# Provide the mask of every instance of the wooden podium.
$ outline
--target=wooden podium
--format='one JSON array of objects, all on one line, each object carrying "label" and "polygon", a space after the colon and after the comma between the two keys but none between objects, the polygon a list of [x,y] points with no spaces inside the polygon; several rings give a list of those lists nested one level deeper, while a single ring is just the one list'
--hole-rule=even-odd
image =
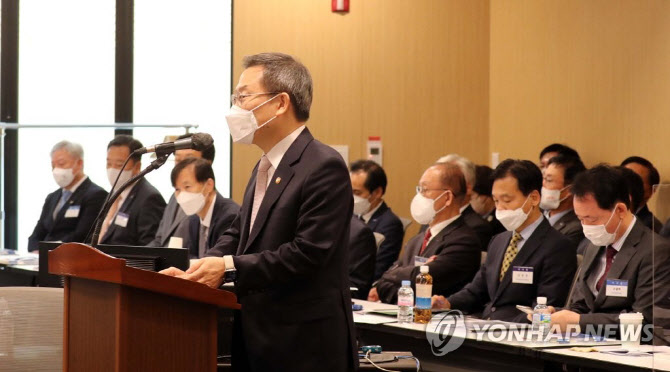
[{"label": "wooden podium", "polygon": [[63,371],[216,371],[217,331],[216,308],[240,309],[236,296],[232,293],[210,288],[205,285],[148,271],[127,267],[124,260],[111,257],[87,245],[75,243],[65,243],[49,253],[49,273],[64,276],[64,322]]}]

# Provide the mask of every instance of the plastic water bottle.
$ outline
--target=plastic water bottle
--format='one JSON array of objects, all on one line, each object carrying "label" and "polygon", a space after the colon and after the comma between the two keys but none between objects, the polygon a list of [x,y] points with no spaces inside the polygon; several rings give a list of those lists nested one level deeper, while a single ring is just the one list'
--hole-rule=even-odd
[{"label": "plastic water bottle", "polygon": [[420,273],[416,278],[415,282],[416,286],[416,304],[414,310],[414,321],[417,323],[429,323],[432,317],[431,303],[433,279],[429,272],[429,266],[424,265],[420,267]]},{"label": "plastic water bottle", "polygon": [[398,291],[398,298],[397,302],[398,308],[398,312],[397,317],[398,323],[411,323],[413,320],[414,294],[414,292],[411,287],[411,282],[408,280],[403,280],[401,288]]},{"label": "plastic water bottle", "polygon": [[532,330],[537,334],[541,336],[543,341],[545,340],[551,329],[551,314],[546,304],[547,300],[546,297],[538,297],[536,306],[533,313]]}]

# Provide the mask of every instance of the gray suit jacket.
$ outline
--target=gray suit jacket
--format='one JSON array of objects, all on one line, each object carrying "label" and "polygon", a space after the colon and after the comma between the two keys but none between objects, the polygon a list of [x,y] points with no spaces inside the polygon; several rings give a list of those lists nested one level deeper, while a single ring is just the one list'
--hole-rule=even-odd
[{"label": "gray suit jacket", "polygon": [[182,247],[190,247],[189,234],[189,221],[186,215],[180,207],[173,193],[166,207],[155,236],[154,239],[146,246],[153,247],[167,247],[172,236],[177,237],[181,237],[183,240]]},{"label": "gray suit jacket", "polygon": [[[606,296],[606,284],[601,289],[595,297],[587,284],[588,277],[599,274],[595,272],[600,255],[605,251],[605,247],[599,247],[589,243],[585,251],[582,269],[577,282],[574,296],[574,300],[569,309],[581,314],[580,325],[584,330],[587,324],[618,324],[618,315],[623,312],[641,312],[644,316],[646,324],[653,321],[652,305],[663,298],[660,294],[664,287],[666,292],[670,277],[670,267],[668,263],[670,248],[670,243],[644,226],[638,218],[620,250],[617,254],[607,275],[607,279],[628,280],[628,289],[626,297],[616,297]],[[654,284],[659,294],[654,302]],[[652,266],[655,261],[656,269]]]},{"label": "gray suit jacket", "polygon": [[567,237],[577,246],[584,238],[583,229],[580,222],[575,213],[574,210],[570,210],[570,211],[558,220],[553,226],[557,231],[561,233]]}]

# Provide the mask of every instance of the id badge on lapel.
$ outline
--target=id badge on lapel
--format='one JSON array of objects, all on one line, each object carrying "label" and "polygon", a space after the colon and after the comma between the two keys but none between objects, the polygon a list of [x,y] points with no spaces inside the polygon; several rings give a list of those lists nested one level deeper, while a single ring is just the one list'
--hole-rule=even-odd
[{"label": "id badge on lapel", "polygon": [[606,281],[606,296],[611,297],[628,297],[628,280],[608,279]]},{"label": "id badge on lapel", "polygon": [[64,215],[65,218],[78,218],[80,210],[80,205],[71,205],[66,211]]},{"label": "id badge on lapel", "polygon": [[128,226],[127,225],[129,219],[129,215],[125,214],[126,213],[118,212],[114,223],[119,226],[124,228]]},{"label": "id badge on lapel", "polygon": [[533,267],[513,266],[513,272],[512,283],[519,284],[533,284]]}]

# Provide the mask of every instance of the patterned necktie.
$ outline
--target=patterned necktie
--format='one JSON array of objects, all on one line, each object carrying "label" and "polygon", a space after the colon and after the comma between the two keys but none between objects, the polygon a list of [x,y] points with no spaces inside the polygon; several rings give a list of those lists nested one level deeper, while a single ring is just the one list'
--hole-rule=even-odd
[{"label": "patterned necktie", "polygon": [[72,194],[72,192],[68,190],[62,190],[62,195],[56,207],[53,212],[52,218],[55,220],[59,212],[67,202]]},{"label": "patterned necktie", "polygon": [[613,261],[615,256],[615,255],[619,252],[615,249],[610,245],[611,246],[607,246],[606,255],[606,265],[605,270],[603,274],[598,281],[596,285],[596,290],[599,292],[606,280],[608,272],[609,272]]},{"label": "patterned necktie", "polygon": [[432,235],[430,229],[427,229],[419,255],[422,255],[426,249],[429,241]]},{"label": "patterned necktie", "polygon": [[517,245],[522,240],[522,236],[517,232],[515,231],[506,250],[502,263],[499,280],[502,281],[504,276],[518,252]]},{"label": "patterned necktie", "polygon": [[205,252],[207,248],[207,237],[208,227],[202,224],[200,225],[199,244],[199,251],[198,256],[199,258],[204,257]]},{"label": "patterned necktie", "polygon": [[250,227],[248,232],[252,231],[255,220],[257,214],[265,194],[266,188],[267,188],[268,172],[271,166],[269,159],[264,155],[263,155],[260,161],[257,171],[255,190],[253,202]]}]

